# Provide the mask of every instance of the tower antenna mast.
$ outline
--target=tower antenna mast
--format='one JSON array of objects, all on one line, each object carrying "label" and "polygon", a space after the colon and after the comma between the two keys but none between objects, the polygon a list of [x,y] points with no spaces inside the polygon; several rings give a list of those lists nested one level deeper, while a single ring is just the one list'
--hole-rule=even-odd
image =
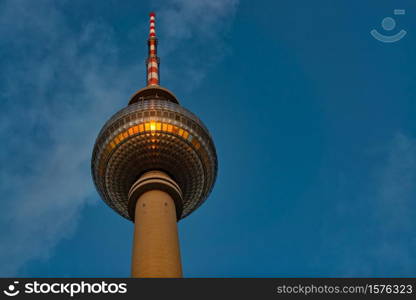
[{"label": "tower antenna mast", "polygon": [[159,85],[159,63],[160,61],[157,55],[157,43],[158,43],[156,35],[155,20],[156,15],[152,11],[149,16],[150,18],[150,23],[148,41],[148,58],[146,59],[147,73],[147,86],[155,85]]}]

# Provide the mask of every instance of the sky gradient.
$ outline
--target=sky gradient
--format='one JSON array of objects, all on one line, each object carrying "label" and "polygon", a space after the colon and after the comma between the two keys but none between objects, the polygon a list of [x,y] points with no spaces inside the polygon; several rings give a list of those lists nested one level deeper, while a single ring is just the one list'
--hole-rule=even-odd
[{"label": "sky gradient", "polygon": [[[209,128],[217,148],[219,163],[217,182],[210,197],[199,209],[179,223],[184,277],[373,277],[416,276],[416,70],[416,3],[410,0],[364,1],[303,0],[295,1],[184,0],[148,1],[37,1],[7,0],[0,2],[0,189],[3,207],[0,216],[0,276],[49,277],[129,277],[133,225],[109,209],[99,198],[91,180],[90,161],[94,141],[101,127],[111,115],[126,105],[131,95],[145,85],[145,65],[148,13],[153,10],[157,13],[161,83],[177,95],[182,105],[196,114]],[[379,22],[387,16],[396,18],[397,26],[393,34],[404,28],[408,33],[403,40],[392,44],[380,43],[369,34],[372,28],[384,32]],[[406,9],[406,16],[393,16],[393,9]]]}]

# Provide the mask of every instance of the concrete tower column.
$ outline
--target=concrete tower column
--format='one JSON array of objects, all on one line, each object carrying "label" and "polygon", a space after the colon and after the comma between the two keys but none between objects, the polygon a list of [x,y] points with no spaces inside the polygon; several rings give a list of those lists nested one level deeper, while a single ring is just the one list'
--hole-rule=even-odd
[{"label": "concrete tower column", "polygon": [[159,171],[152,171],[144,174],[131,188],[129,194],[129,212],[134,214],[134,233],[131,272],[132,277],[145,278],[157,278],[166,277],[175,278],[182,277],[182,272],[177,225],[177,216],[181,212],[182,194],[180,188],[167,174]]}]

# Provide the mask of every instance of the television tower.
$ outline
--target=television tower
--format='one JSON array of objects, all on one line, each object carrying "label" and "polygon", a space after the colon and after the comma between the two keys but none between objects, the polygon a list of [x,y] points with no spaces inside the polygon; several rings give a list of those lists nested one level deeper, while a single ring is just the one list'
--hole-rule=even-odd
[{"label": "television tower", "polygon": [[147,73],[147,86],[136,92],[131,98],[127,106],[116,113],[105,123],[96,140],[91,160],[92,176],[96,187],[102,199],[120,215],[134,222],[134,233],[131,272],[132,277],[182,277],[182,271],[177,228],[177,221],[189,215],[204,202],[212,190],[217,175],[217,157],[214,144],[208,130],[196,116],[181,106],[173,93],[159,85],[159,69],[160,61],[157,55],[158,43],[155,26],[155,13],[150,13],[150,28],[148,40],[148,57],[146,61]]}]

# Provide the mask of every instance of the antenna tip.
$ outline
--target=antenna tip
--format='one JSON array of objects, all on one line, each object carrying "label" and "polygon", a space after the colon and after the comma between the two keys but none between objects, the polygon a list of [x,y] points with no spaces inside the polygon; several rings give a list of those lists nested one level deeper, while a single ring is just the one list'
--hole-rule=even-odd
[{"label": "antenna tip", "polygon": [[148,15],[151,17],[155,17],[156,16],[155,12],[152,12]]}]

